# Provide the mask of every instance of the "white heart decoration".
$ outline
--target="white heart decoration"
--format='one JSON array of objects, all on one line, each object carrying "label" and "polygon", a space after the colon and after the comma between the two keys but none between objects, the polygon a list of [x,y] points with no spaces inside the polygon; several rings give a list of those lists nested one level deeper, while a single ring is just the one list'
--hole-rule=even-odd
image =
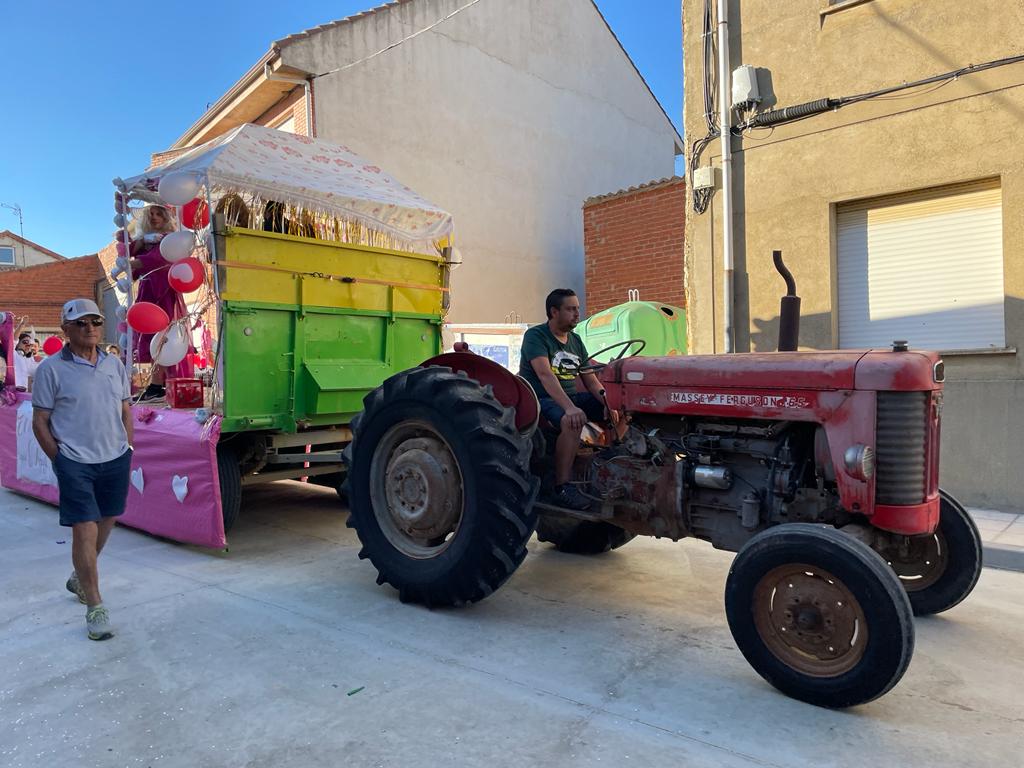
[{"label": "white heart decoration", "polygon": [[142,468],[139,467],[131,471],[131,475],[130,477],[131,483],[141,495],[144,489],[144,480]]},{"label": "white heart decoration", "polygon": [[179,503],[182,503],[187,495],[188,491],[188,476],[182,476],[174,475],[171,483],[173,492]]}]

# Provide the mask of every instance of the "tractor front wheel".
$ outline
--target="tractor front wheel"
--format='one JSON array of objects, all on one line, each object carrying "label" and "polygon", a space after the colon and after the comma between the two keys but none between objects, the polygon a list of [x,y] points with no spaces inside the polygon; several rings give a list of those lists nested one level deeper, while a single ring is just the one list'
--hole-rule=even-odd
[{"label": "tractor front wheel", "polygon": [[932,535],[913,537],[887,536],[877,550],[896,573],[907,592],[915,615],[930,615],[949,610],[967,597],[977,584],[982,569],[982,549],[981,538],[976,525],[964,507],[945,491],[940,490],[940,518],[938,527]]},{"label": "tractor front wheel", "polygon": [[400,600],[436,606],[472,603],[489,595],[510,577],[526,555],[526,545],[537,523],[533,503],[538,485],[529,472],[530,442],[516,431],[513,411],[500,405],[489,388],[443,366],[411,369],[391,377],[364,399],[365,411],[352,421],[353,441],[348,449],[350,526],[355,528],[362,545],[360,557],[369,558],[378,571],[378,583],[388,582],[399,591]]},{"label": "tractor front wheel", "polygon": [[867,545],[830,527],[795,523],[770,528],[754,536],[736,556],[727,579],[725,603],[729,625],[737,645],[751,666],[777,689],[790,696],[818,706],[841,708],[868,702],[886,693],[900,680],[910,662],[914,644],[914,628],[910,603],[899,581],[880,556]]}]

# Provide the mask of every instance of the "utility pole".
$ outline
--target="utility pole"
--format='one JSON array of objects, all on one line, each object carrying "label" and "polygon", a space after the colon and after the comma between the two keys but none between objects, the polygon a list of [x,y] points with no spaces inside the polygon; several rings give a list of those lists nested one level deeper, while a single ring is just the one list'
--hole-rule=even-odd
[{"label": "utility pole", "polygon": [[7,208],[13,211],[18,216],[19,222],[19,232],[21,239],[22,267],[28,266],[27,265],[25,253],[22,210],[18,204],[14,204],[0,203],[0,207]]},{"label": "utility pole", "polygon": [[722,207],[723,231],[723,352],[734,353],[734,259],[732,170],[731,101],[729,33],[728,0],[717,0],[719,103],[720,116],[719,120],[722,157]]}]

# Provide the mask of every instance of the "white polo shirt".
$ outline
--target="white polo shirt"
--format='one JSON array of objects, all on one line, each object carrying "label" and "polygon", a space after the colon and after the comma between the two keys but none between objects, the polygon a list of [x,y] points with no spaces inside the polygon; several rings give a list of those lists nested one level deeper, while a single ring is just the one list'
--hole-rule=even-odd
[{"label": "white polo shirt", "polygon": [[122,419],[122,403],[131,398],[130,381],[120,359],[100,351],[95,365],[73,354],[68,344],[58,354],[52,355],[40,363],[35,374],[32,396],[33,408],[51,411],[50,428],[63,455],[77,462],[91,464],[107,462],[120,457],[128,448],[127,434]]}]

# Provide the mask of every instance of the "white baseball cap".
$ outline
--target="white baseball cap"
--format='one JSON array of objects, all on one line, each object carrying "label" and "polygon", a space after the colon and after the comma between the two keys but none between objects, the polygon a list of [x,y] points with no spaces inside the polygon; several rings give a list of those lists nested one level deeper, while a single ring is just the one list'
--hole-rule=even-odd
[{"label": "white baseball cap", "polygon": [[66,302],[63,306],[61,316],[62,322],[73,321],[82,317],[94,315],[102,318],[103,316],[99,309],[98,305],[92,300],[84,298],[77,298]]}]

